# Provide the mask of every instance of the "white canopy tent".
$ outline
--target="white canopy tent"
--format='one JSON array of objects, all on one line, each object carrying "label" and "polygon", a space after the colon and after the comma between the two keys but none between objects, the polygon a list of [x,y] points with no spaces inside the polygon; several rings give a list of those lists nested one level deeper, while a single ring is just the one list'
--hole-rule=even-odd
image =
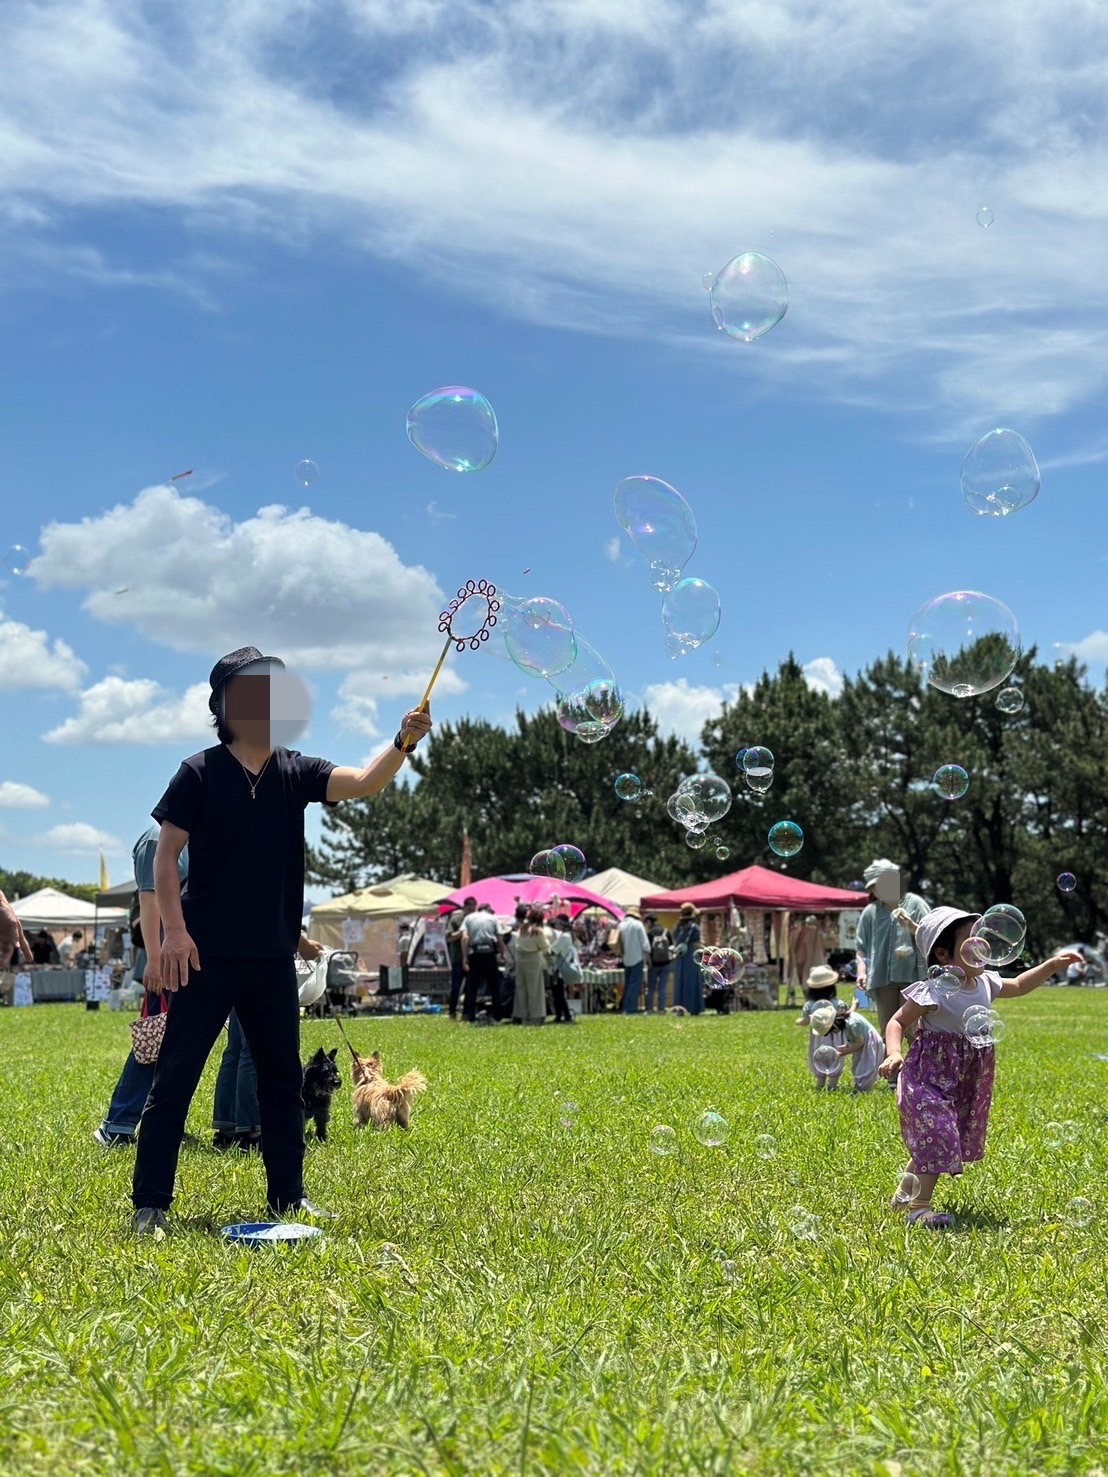
[{"label": "white canopy tent", "polygon": [[651,882],[637,877],[618,868],[611,867],[586,879],[586,885],[594,892],[616,903],[622,908],[639,905],[642,898],[666,890]]},{"label": "white canopy tent", "polygon": [[128,909],[115,908],[97,908],[94,904],[69,896],[55,888],[44,888],[12,903],[13,910],[23,925],[25,931],[45,929],[50,932],[71,929],[93,929],[97,927],[126,927],[129,917]]}]

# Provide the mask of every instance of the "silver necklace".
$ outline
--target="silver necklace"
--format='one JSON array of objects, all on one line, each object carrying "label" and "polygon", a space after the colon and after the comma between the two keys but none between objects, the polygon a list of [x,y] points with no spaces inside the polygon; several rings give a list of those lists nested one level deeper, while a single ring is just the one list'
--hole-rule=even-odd
[{"label": "silver necklace", "polygon": [[256,779],[251,782],[250,772],[242,762],[236,758],[241,767],[250,787],[251,799],[256,800],[256,791],[273,756],[271,752],[261,770],[258,774]]}]

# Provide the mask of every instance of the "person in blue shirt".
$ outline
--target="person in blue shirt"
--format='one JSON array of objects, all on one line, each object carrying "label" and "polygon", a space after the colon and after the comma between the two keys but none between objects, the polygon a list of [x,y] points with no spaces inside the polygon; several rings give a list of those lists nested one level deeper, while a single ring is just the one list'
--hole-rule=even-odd
[{"label": "person in blue shirt", "polygon": [[[160,827],[153,824],[136,842],[132,852],[136,887],[139,899],[139,923],[143,944],[136,952],[131,978],[151,992],[147,1001],[147,1014],[160,1014],[164,997],[160,993],[160,954],[161,922],[154,886],[154,862]],[[134,1145],[136,1131],[154,1076],[156,1063],[139,1063],[130,1051],[114,1090],[104,1119],[94,1134],[95,1141],[107,1149]],[[188,851],[186,846],[178,859],[178,879],[183,885],[188,875]]]}]

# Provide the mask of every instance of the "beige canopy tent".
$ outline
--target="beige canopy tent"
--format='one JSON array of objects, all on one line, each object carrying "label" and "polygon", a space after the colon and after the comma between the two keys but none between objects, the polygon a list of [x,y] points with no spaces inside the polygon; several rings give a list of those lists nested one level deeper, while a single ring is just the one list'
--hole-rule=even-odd
[{"label": "beige canopy tent", "polygon": [[69,896],[55,888],[43,888],[12,903],[12,908],[27,932],[45,929],[49,932],[79,929],[91,930],[98,925],[104,927],[125,927],[130,917],[126,908],[97,908],[94,904]]},{"label": "beige canopy tent", "polygon": [[443,885],[409,874],[402,875],[312,906],[310,936],[326,947],[356,951],[366,963],[396,964],[397,920],[406,917],[414,919],[434,911],[447,890]]},{"label": "beige canopy tent", "polygon": [[639,878],[616,867],[612,867],[587,878],[586,885],[594,892],[611,900],[624,909],[630,906],[638,906],[644,896],[664,892],[663,888],[652,882]]}]

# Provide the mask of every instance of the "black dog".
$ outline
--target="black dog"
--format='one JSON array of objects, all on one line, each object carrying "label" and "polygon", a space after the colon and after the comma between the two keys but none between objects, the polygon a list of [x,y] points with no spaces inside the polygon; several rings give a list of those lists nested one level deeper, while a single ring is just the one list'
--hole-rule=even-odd
[{"label": "black dog", "polygon": [[306,1121],[314,1120],[317,1139],[323,1143],[326,1139],[333,1095],[342,1086],[341,1077],[335,1062],[337,1047],[327,1053],[321,1046],[303,1068],[302,1101]]}]

